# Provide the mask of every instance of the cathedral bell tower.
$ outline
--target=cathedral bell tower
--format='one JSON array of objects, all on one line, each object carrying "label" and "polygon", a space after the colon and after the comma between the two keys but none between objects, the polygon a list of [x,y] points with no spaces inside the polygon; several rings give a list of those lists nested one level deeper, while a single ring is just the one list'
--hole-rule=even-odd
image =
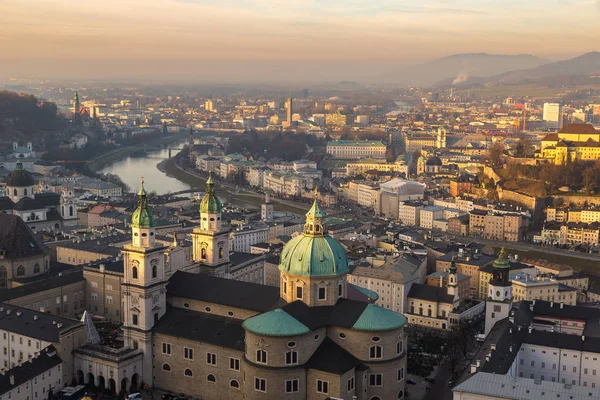
[{"label": "cathedral bell tower", "polygon": [[485,335],[492,329],[496,322],[508,317],[512,304],[512,284],[509,278],[510,264],[506,256],[504,248],[500,252],[497,259],[493,262],[493,276],[489,283],[488,296],[487,295],[486,306]]},{"label": "cathedral bell tower", "polygon": [[152,385],[152,328],[166,312],[166,285],[164,269],[164,254],[166,247],[155,242],[155,222],[153,214],[147,203],[147,198],[142,179],[138,197],[138,207],[133,213],[131,222],[132,238],[131,244],[124,246],[122,252],[124,259],[124,275],[122,287],[124,317],[123,328],[125,345],[135,349],[140,349],[144,352],[142,377],[145,383]]},{"label": "cathedral bell tower", "polygon": [[456,263],[455,259],[452,259],[451,264],[449,271],[448,278],[448,283],[447,294],[454,296],[455,301],[459,298],[458,287],[458,277]]},{"label": "cathedral bell tower", "polygon": [[222,211],[222,205],[215,193],[215,186],[211,171],[206,184],[206,193],[200,204],[200,226],[194,229],[192,234],[193,242],[193,261],[200,264],[201,272],[211,273],[217,276],[226,277],[229,265],[229,229],[224,229],[222,225],[221,215]]}]

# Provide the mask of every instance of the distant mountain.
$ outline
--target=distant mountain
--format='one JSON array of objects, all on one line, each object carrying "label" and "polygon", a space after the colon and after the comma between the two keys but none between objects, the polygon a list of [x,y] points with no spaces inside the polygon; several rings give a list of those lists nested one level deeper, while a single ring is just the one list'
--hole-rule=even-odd
[{"label": "distant mountain", "polygon": [[487,79],[487,83],[492,84],[515,84],[541,80],[546,78],[587,75],[600,73],[600,52],[589,52],[577,57],[567,60],[549,63],[531,68],[521,69],[500,74]]},{"label": "distant mountain", "polygon": [[481,77],[485,78],[497,75],[517,69],[530,69],[550,62],[529,54],[511,55],[501,55],[482,53],[470,53],[453,55],[430,61],[420,65],[403,68],[379,77],[383,81],[422,86],[430,86],[439,82],[458,83],[466,81],[470,77]]}]

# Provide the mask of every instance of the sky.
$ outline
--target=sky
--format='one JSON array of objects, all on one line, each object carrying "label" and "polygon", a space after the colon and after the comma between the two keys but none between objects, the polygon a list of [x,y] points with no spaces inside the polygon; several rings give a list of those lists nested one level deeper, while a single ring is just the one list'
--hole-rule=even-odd
[{"label": "sky", "polygon": [[499,54],[533,54],[549,60],[565,59],[599,49],[600,25],[600,0],[423,0],[415,1],[393,0],[28,0],[0,0],[0,78],[19,77],[82,79],[144,79],[170,81],[192,80],[222,82],[297,80],[364,79],[402,67],[457,53],[484,52]]}]

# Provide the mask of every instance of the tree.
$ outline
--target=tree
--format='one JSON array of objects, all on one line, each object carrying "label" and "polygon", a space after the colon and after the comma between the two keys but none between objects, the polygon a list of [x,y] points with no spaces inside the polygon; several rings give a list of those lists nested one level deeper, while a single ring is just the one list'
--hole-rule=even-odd
[{"label": "tree", "polygon": [[504,152],[504,146],[502,143],[498,142],[494,142],[491,146],[488,151],[488,157],[490,162],[492,166],[500,166],[502,163],[502,156]]}]

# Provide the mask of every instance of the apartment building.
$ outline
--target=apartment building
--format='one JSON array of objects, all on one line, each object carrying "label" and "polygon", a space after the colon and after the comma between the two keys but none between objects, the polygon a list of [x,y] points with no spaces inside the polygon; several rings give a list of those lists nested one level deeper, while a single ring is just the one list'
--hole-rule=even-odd
[{"label": "apartment building", "polygon": [[420,226],[421,209],[425,208],[422,202],[410,201],[400,203],[399,208],[399,216],[398,218],[401,223],[405,225],[416,226]]},{"label": "apartment building", "polygon": [[346,159],[375,158],[385,158],[386,146],[381,141],[353,140],[339,140],[327,142],[326,152],[335,158]]}]

